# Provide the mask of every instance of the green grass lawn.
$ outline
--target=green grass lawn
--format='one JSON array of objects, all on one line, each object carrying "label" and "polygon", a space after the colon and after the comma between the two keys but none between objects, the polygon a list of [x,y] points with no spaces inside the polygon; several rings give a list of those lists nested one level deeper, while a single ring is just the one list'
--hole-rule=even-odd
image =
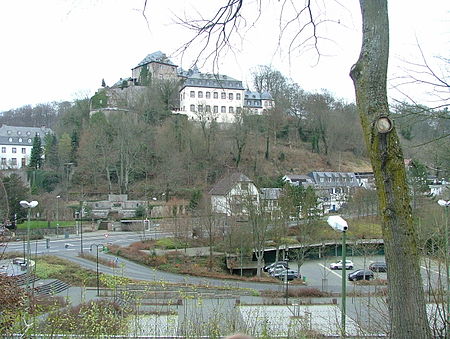
[{"label": "green grass lawn", "polygon": [[[34,220],[30,221],[30,229],[48,228],[49,227],[49,223],[46,221],[39,221]],[[59,221],[59,227],[66,227],[75,226],[75,221]],[[17,228],[20,229],[26,229],[27,227],[27,220],[26,222],[19,224],[17,224]],[[56,221],[50,221],[50,227],[52,228],[56,228]]]}]

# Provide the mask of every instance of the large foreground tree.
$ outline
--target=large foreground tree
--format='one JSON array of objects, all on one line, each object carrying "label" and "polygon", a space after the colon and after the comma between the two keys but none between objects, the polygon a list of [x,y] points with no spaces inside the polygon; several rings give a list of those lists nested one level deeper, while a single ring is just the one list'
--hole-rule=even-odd
[{"label": "large foreground tree", "polygon": [[[389,50],[389,30],[387,0],[360,0],[363,26],[363,41],[360,56],[356,64],[352,67],[351,76],[354,82],[357,106],[376,181],[388,269],[388,298],[390,321],[390,337],[395,339],[424,338],[432,338],[427,318],[419,262],[419,252],[417,246],[417,236],[413,224],[410,202],[402,151],[396,131],[391,120],[387,98],[386,82]],[[184,22],[189,29],[195,30],[196,37],[187,44],[186,49],[196,39],[204,43],[204,52],[210,42],[214,41],[214,50],[212,54],[216,63],[222,51],[231,46],[230,37],[233,33],[239,34],[245,21],[243,8],[250,3],[239,0],[226,0],[226,4],[220,8],[211,19],[188,20]],[[313,6],[310,0],[306,0],[302,6],[289,0],[280,1],[280,36],[295,24],[300,25],[289,46],[289,54],[292,50],[292,46],[299,46],[304,42],[309,43],[312,48],[319,51],[319,39],[316,28],[325,21],[318,21],[313,13]],[[260,14],[265,4],[257,0],[257,9]],[[311,36],[305,38],[303,33],[309,31]]]},{"label": "large foreground tree", "polygon": [[391,120],[386,90],[389,47],[389,30],[387,0],[360,0],[363,23],[363,41],[360,55],[350,74],[354,82],[357,106],[375,177],[381,217],[386,259],[388,266],[388,301],[390,320],[390,338],[432,338],[428,323],[419,261],[419,254],[416,231],[414,227],[402,150],[398,136]]}]

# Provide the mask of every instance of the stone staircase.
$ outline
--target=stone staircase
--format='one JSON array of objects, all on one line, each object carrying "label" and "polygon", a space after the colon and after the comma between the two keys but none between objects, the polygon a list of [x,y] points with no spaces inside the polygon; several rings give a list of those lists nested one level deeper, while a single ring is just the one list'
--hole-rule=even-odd
[{"label": "stone staircase", "polygon": [[64,282],[57,279],[56,279],[51,282],[47,284],[41,286],[35,287],[35,293],[39,295],[48,295],[46,296],[54,295],[66,290],[70,287],[70,285]]}]

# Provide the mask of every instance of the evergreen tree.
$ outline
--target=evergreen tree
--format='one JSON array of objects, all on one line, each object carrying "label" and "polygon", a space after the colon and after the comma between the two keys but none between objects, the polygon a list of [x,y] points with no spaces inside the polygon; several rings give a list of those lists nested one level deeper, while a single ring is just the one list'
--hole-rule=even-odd
[{"label": "evergreen tree", "polygon": [[47,134],[44,139],[45,141],[44,151],[45,159],[45,167],[47,168],[56,170],[59,166],[58,145],[57,139],[55,135],[53,134]]},{"label": "evergreen tree", "polygon": [[[7,202],[9,206],[9,214],[8,216],[9,220],[14,220],[16,216],[18,220],[26,218],[27,213],[26,209],[22,208],[20,205],[20,200],[28,200],[28,190],[24,183],[21,179],[17,174],[12,174],[8,177],[5,177],[2,179],[7,198]],[[8,210],[5,206],[0,206],[1,210],[2,209]]]},{"label": "evergreen tree", "polygon": [[42,167],[43,161],[42,156],[43,158],[43,151],[40,137],[37,135],[35,135],[31,152],[29,167],[33,169],[38,169]]},{"label": "evergreen tree", "polygon": [[77,130],[73,130],[71,137],[71,145],[70,162],[77,164],[75,163],[77,163],[76,159],[79,145],[79,136]]}]

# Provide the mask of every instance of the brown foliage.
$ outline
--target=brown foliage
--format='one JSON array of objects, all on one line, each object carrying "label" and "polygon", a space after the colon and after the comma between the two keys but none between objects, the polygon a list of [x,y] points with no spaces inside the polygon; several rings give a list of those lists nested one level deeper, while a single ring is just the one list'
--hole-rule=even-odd
[{"label": "brown foliage", "polygon": [[6,330],[12,326],[20,313],[25,310],[25,304],[26,292],[15,284],[13,278],[0,275],[0,333],[4,333]]}]

